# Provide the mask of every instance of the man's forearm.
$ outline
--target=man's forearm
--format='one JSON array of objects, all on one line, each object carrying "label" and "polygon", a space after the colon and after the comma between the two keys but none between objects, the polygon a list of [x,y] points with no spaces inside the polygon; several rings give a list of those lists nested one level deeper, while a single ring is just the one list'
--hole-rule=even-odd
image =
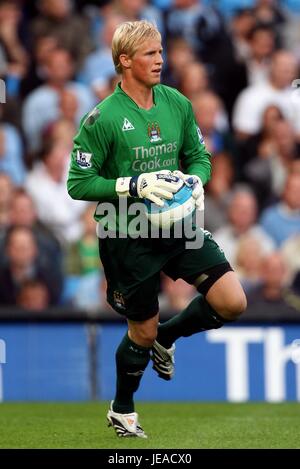
[{"label": "man's forearm", "polygon": [[100,176],[95,175],[95,176],[87,178],[78,179],[78,175],[74,180],[70,175],[67,184],[69,194],[73,199],[91,201],[99,201],[99,202],[119,197],[118,196],[115,189],[116,183],[116,179],[106,179]]},{"label": "man's forearm", "polygon": [[211,170],[210,153],[208,157],[209,158],[204,158],[200,160],[193,161],[191,164],[186,165],[184,169],[186,173],[191,174],[198,176],[201,180],[203,185],[204,185],[210,180],[211,174]]}]

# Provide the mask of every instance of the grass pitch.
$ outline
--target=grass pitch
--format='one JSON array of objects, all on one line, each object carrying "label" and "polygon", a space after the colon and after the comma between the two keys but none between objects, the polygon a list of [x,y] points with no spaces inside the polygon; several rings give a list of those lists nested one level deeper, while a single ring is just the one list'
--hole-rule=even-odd
[{"label": "grass pitch", "polygon": [[108,403],[0,403],[0,448],[102,448],[113,449],[150,448],[154,449],[217,448],[300,448],[300,404],[294,403],[273,404],[259,403],[236,404],[216,403],[137,403],[136,410],[140,416],[140,421],[148,436],[147,440],[135,438],[118,438],[113,430],[106,425],[106,415]]}]

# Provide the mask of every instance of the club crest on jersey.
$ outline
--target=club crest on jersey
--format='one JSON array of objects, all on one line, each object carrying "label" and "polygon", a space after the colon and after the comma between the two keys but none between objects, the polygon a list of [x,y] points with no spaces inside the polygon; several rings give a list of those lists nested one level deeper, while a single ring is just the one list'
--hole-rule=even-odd
[{"label": "club crest on jersey", "polygon": [[83,168],[81,169],[86,169],[91,167],[92,165],[91,161],[92,155],[92,153],[82,152],[84,151],[78,150],[77,149],[76,157],[76,161],[79,167]]},{"label": "club crest on jersey", "polygon": [[121,309],[125,309],[125,300],[122,293],[118,291],[114,291],[113,294],[113,298],[115,306],[116,306]]},{"label": "club crest on jersey", "polygon": [[161,134],[159,125],[157,124],[159,123],[149,123],[148,126],[148,135],[150,139],[150,142],[156,142],[161,140],[160,134]]}]

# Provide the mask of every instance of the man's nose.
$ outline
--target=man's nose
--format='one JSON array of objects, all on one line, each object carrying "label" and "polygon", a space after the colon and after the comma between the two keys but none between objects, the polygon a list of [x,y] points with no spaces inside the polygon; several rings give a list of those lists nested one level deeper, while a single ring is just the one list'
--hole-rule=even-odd
[{"label": "man's nose", "polygon": [[163,58],[161,54],[159,53],[158,52],[156,59],[156,63],[162,65],[164,61],[163,62]]}]

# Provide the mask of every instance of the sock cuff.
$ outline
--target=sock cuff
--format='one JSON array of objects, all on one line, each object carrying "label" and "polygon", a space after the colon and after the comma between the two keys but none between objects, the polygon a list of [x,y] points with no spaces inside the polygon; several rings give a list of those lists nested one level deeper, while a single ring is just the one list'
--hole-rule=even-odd
[{"label": "sock cuff", "polygon": [[151,349],[151,347],[145,347],[135,343],[135,342],[131,340],[127,332],[124,338],[127,342],[129,349],[130,349],[135,352],[141,354],[148,354]]},{"label": "sock cuff", "polygon": [[237,321],[234,319],[230,320],[223,317],[218,313],[211,307],[210,306],[211,312],[213,315],[214,316],[220,321],[225,324],[225,323],[229,323]]}]

